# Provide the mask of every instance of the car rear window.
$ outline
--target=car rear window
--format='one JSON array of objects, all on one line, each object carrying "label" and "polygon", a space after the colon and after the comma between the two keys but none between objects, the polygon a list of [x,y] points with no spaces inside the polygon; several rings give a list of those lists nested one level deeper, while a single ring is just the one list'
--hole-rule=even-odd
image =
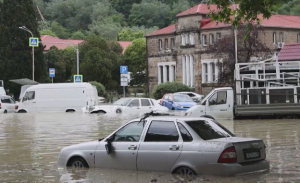
[{"label": "car rear window", "polygon": [[230,137],[234,136],[230,131],[223,126],[217,122],[201,120],[197,120],[199,121],[187,121],[185,122],[204,140],[209,140],[221,138]]}]

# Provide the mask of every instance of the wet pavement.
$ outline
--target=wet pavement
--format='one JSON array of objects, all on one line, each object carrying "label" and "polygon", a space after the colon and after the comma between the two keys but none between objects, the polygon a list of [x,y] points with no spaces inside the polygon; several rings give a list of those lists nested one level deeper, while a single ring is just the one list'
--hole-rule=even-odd
[{"label": "wet pavement", "polygon": [[[57,164],[58,156],[61,149],[66,146],[96,139],[104,137],[129,120],[141,116],[139,115],[120,115],[114,116],[106,115],[71,113],[72,114],[59,113],[39,113],[37,114],[0,114],[0,183],[9,182],[74,182],[113,183],[120,182],[125,183],[180,182],[175,176],[168,173],[154,172],[144,172],[98,169],[91,169],[78,172],[66,169],[58,169]],[[248,175],[232,177],[199,176],[191,182],[289,182],[300,182],[300,119],[278,119],[276,120],[253,120],[231,121],[221,121],[219,122],[239,136],[248,137],[263,138],[267,148],[267,158],[270,162],[270,171],[266,173]]]}]

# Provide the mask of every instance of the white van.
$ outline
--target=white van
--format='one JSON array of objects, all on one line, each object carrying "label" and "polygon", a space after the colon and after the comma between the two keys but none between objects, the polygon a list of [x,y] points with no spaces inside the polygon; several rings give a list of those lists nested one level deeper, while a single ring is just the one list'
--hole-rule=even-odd
[{"label": "white van", "polygon": [[205,117],[210,117],[216,119],[233,119],[234,111],[233,112],[234,104],[234,96],[233,89],[230,87],[225,87],[221,88],[216,88],[209,93],[206,97],[202,99],[201,103],[192,107],[186,111],[185,116],[189,116],[198,117],[200,116]]},{"label": "white van", "polygon": [[96,92],[93,86],[89,83],[56,83],[52,84],[41,84],[35,85],[30,87],[25,90],[25,95],[21,96],[18,111],[19,113],[34,112],[76,112],[80,111],[81,113],[83,107],[90,106],[94,106],[97,102],[97,98],[95,92]]},{"label": "white van", "polygon": [[5,89],[2,87],[0,87],[0,97],[2,95],[6,95]]}]

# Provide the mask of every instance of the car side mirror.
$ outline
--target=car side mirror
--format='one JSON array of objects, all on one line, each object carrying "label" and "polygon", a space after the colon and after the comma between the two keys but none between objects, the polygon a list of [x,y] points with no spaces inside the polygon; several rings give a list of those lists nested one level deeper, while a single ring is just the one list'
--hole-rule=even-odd
[{"label": "car side mirror", "polygon": [[209,100],[209,105],[215,105],[216,104],[215,100],[211,100],[210,102]]},{"label": "car side mirror", "polygon": [[111,153],[112,149],[112,145],[111,144],[113,140],[114,136],[113,134],[112,136],[106,139],[106,143],[107,142],[105,145],[106,151],[108,155]]}]

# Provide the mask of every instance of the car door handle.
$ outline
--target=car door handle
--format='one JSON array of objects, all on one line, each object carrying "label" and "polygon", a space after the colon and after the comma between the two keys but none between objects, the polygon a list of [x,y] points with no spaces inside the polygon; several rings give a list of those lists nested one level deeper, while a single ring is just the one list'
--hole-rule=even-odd
[{"label": "car door handle", "polygon": [[129,144],[128,149],[132,150],[136,150],[137,148],[137,146],[135,145],[130,145]]},{"label": "car door handle", "polygon": [[179,145],[172,145],[169,147],[169,151],[170,150],[174,151],[179,149]]},{"label": "car door handle", "polygon": [[37,102],[33,102],[31,103],[35,103]]},{"label": "car door handle", "polygon": [[141,108],[136,108],[139,109]]},{"label": "car door handle", "polygon": [[219,111],[228,111],[226,109],[222,109]]}]

